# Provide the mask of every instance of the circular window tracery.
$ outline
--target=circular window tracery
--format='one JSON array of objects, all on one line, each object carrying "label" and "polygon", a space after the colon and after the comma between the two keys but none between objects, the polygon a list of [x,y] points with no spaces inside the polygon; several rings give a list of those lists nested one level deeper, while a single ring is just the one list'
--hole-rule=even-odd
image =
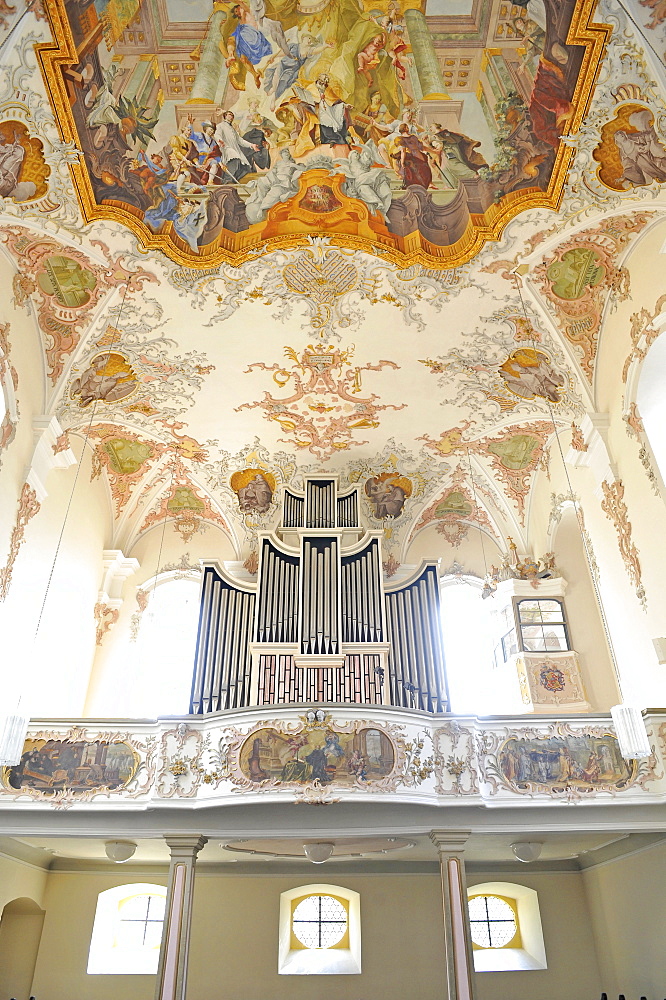
[{"label": "circular window tracery", "polygon": [[517,927],[515,913],[510,904],[500,897],[491,895],[481,895],[469,899],[469,913],[472,942],[482,948],[499,948],[506,947],[516,935]]},{"label": "circular window tracery", "polygon": [[339,900],[327,895],[311,895],[300,901],[293,911],[292,923],[293,933],[300,943],[309,949],[319,949],[332,947],[341,941],[347,929],[347,910]]}]

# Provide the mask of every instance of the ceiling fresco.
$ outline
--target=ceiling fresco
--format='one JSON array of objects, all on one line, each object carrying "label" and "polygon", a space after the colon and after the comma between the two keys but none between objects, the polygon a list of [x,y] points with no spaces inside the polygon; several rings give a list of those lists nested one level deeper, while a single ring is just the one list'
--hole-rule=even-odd
[{"label": "ceiling fresco", "polygon": [[[240,262],[258,247],[300,243],[305,235],[328,234],[338,243],[372,251],[377,247],[402,263],[418,260],[435,267],[451,267],[470,259],[518,213],[537,206],[558,207],[573,152],[563,138],[577,130],[588,107],[610,27],[592,20],[593,0],[543,0],[518,3],[472,0],[467,11],[435,14],[398,0],[218,0],[211,4],[155,0],[45,0],[57,45],[42,45],[39,54],[62,139],[83,151],[71,168],[85,220],[112,219],[129,227],[146,247],[158,247],[183,264],[208,268],[225,260]],[[615,185],[643,184],[645,172],[623,170],[617,142],[630,154],[635,130],[645,129],[645,109],[637,104],[602,141],[599,160]],[[25,184],[34,155],[24,157]],[[609,148],[617,163],[609,168]]]},{"label": "ceiling fresco", "polygon": [[[207,551],[224,532],[248,573],[256,572],[257,535],[275,526],[283,486],[299,487],[307,472],[336,472],[343,486],[360,484],[365,527],[383,531],[386,574],[398,573],[419,533],[456,551],[481,531],[501,547],[509,534],[527,552],[532,492],[559,460],[553,434],[576,446],[583,416],[598,409],[600,341],[606,316],[632,295],[630,255],[666,218],[666,19],[660,5],[637,0],[588,2],[474,0],[432,13],[385,0],[363,6],[352,0],[248,0],[248,6],[173,0],[16,2],[0,19],[0,254],[13,313],[0,317],[0,380],[10,407],[0,431],[0,463],[19,446],[18,415],[39,412],[58,421],[57,454],[85,451],[90,462],[76,489],[102,485],[108,496],[106,546],[131,554],[137,540],[169,522],[187,546],[196,534]],[[19,487],[20,497],[0,599],[38,501]],[[647,349],[643,328],[664,305],[657,287],[646,309],[637,308],[630,364]],[[29,371],[21,338],[28,322],[38,329],[43,358]],[[197,142],[207,120],[220,141],[205,169]],[[331,136],[338,94],[345,109],[340,127],[350,141]],[[242,159],[224,158],[235,143],[253,168],[231,179]],[[326,95],[316,102],[317,77],[328,75]]]}]

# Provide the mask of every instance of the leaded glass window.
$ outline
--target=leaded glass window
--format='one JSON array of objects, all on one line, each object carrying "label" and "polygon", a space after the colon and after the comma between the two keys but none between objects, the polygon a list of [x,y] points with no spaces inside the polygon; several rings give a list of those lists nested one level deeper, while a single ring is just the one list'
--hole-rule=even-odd
[{"label": "leaded glass window", "polygon": [[325,895],[312,895],[300,900],[293,912],[292,923],[293,933],[300,943],[310,949],[319,949],[332,947],[341,941],[347,929],[347,911],[343,903],[331,896]]},{"label": "leaded glass window", "polygon": [[161,896],[149,895],[139,895],[129,898],[122,902],[119,908],[118,938],[117,945],[126,947],[159,948],[161,939],[165,908],[165,898]]},{"label": "leaded glass window", "polygon": [[475,896],[469,900],[469,915],[472,941],[481,948],[501,948],[507,946],[516,935],[517,927],[515,914],[513,909],[508,902],[497,896],[487,895]]}]

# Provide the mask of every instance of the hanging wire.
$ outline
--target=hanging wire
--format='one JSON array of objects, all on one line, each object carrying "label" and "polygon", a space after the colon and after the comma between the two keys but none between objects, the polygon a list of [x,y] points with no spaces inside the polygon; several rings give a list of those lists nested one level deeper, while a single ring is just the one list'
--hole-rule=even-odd
[{"label": "hanging wire", "polygon": [[[480,538],[482,551],[482,556],[484,568],[484,583],[489,586],[489,579],[484,540],[484,533],[482,528],[479,524],[478,529],[480,534]],[[468,463],[470,482],[472,489],[475,507],[479,507],[477,496],[476,488],[473,475],[470,450],[468,445],[466,449]]]},{"label": "hanging wire", "polygon": [[175,471],[177,460],[177,454],[174,448],[173,459],[171,466],[171,474],[169,486],[167,493],[167,503],[165,506],[164,518],[162,524],[162,529],[158,551],[155,575],[155,583],[149,592],[148,601],[148,606],[153,600],[153,596],[157,586],[157,582],[159,575],[167,523],[169,514],[168,509],[168,498],[173,494],[173,486],[175,475]]},{"label": "hanging wire", "polygon": [[[553,432],[558,448],[568,488],[568,492],[575,511],[586,561],[599,613],[609,652],[611,662],[621,700],[624,700],[618,662],[598,584],[597,576],[593,568],[593,559],[585,526],[582,505],[574,493],[559,434],[551,401],[547,397],[543,397],[548,408]],[[516,285],[525,320],[529,328],[534,331],[533,325],[528,315],[519,277],[514,273]],[[532,331],[531,343],[534,351],[538,351],[534,335]]]},{"label": "hanging wire", "polygon": [[[90,433],[95,416],[99,399],[94,399],[91,414],[85,433],[83,445],[72,485],[52,562],[34,634],[34,640],[36,641],[41,625],[45,608],[61,546],[69,516],[75,492],[89,440]],[[119,309],[116,330],[117,336],[109,346],[119,348],[122,342],[121,321],[128,289],[131,279],[128,275]]]},{"label": "hanging wire", "polygon": [[0,45],[0,54],[1,56],[10,41],[12,37],[23,21],[27,14],[32,13],[32,6],[30,3],[19,17],[16,22],[11,28],[9,32]]}]

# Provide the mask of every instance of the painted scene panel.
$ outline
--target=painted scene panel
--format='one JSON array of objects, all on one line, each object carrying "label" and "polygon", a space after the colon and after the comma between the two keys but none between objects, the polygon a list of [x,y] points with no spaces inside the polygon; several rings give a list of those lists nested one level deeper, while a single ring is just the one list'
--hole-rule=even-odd
[{"label": "painted scene panel", "polygon": [[87,791],[94,788],[115,790],[126,786],[135,775],[139,762],[136,752],[126,742],[86,741],[73,742],[50,740],[26,740],[20,763],[16,766],[4,769],[3,782],[7,788],[18,790],[28,788],[50,793],[63,790],[74,791]]},{"label": "painted scene panel", "polygon": [[518,786],[533,784],[551,787],[572,785],[589,786],[610,786],[621,788],[631,783],[634,777],[634,766],[622,758],[616,738],[609,733],[600,736],[584,735],[574,737],[522,738],[511,738],[504,743],[498,755],[500,771],[507,781]]},{"label": "painted scene panel", "polygon": [[446,247],[480,247],[490,228],[539,203],[556,205],[568,152],[561,142],[586,107],[606,35],[605,26],[587,26],[594,5],[588,0],[463,0],[454,9],[435,0],[253,0],[198,2],[173,0],[47,0],[53,24],[63,28],[59,54],[44,51],[43,66],[59,119],[85,155],[75,168],[87,217],[116,217],[181,260],[208,263],[211,255],[244,251],[266,239],[287,234],[315,232],[345,233],[409,254],[420,248],[441,262]]},{"label": "painted scene panel", "polygon": [[265,728],[251,734],[241,748],[239,760],[241,770],[245,777],[254,782],[276,780],[288,783],[306,784],[317,780],[322,784],[351,785],[357,781],[372,782],[386,777],[393,771],[395,755],[391,740],[378,729],[366,728],[354,733],[338,733],[328,729],[317,729],[298,734],[284,733],[272,728]]}]

